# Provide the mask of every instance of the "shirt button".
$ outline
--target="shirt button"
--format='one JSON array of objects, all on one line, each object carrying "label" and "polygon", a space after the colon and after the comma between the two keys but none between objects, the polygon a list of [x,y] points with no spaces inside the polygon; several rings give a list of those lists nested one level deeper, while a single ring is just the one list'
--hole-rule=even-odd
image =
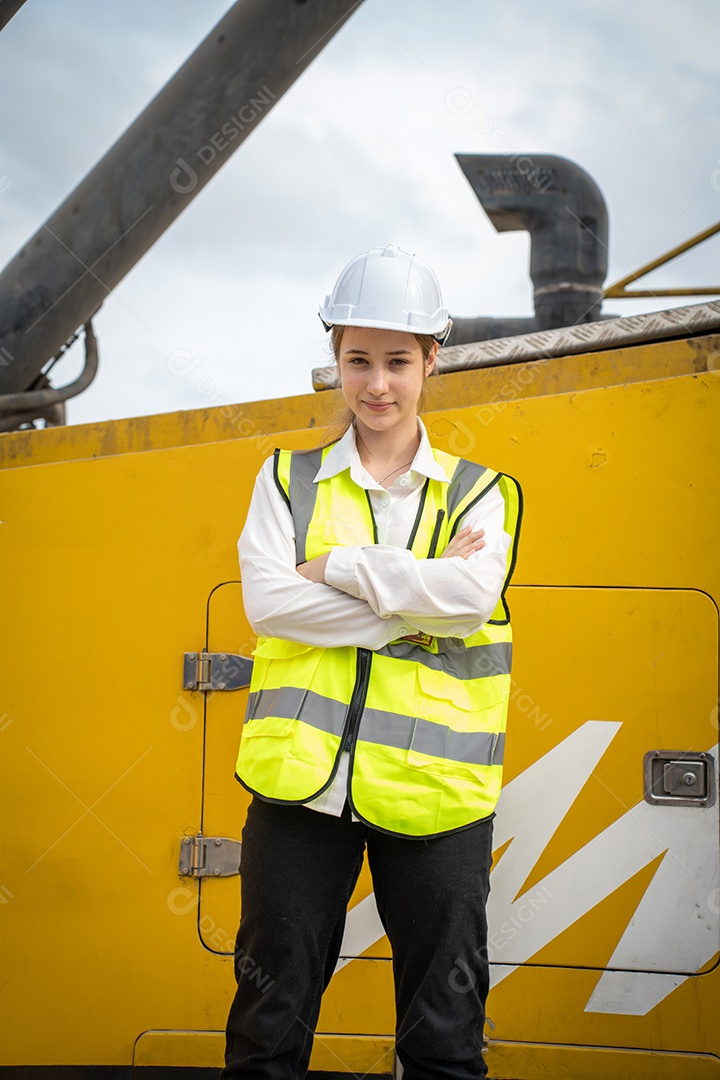
[{"label": "shirt button", "polygon": [[386,497],[381,500],[381,507],[386,508],[389,504],[390,499]]},{"label": "shirt button", "polygon": [[407,485],[408,481],[407,477],[404,476],[399,479],[399,483],[402,487],[403,486]]},{"label": "shirt button", "polygon": [[400,627],[397,632],[398,637],[401,637],[407,635],[408,631],[406,627]]}]

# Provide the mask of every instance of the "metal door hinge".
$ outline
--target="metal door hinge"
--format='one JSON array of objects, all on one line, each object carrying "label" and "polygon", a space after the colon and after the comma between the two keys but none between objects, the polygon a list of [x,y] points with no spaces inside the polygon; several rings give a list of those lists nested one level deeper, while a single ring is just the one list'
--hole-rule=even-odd
[{"label": "metal door hinge", "polygon": [[653,750],[644,755],[644,799],[651,804],[662,805],[708,807],[715,803],[715,763],[711,754],[661,750]]},{"label": "metal door hinge", "polygon": [[187,690],[210,691],[236,690],[250,685],[253,663],[252,659],[240,655],[228,653],[212,653],[204,651],[184,653],[183,687]]},{"label": "metal door hinge", "polygon": [[207,837],[199,835],[192,837],[183,837],[180,844],[179,870],[182,876],[203,877],[226,877],[240,874],[241,842],[232,839],[217,837]]}]

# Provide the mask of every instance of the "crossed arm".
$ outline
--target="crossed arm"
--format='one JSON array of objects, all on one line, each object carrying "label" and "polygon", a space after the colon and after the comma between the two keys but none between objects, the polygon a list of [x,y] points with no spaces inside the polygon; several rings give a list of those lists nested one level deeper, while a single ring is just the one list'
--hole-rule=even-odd
[{"label": "crossed arm", "polygon": [[491,616],[503,587],[510,538],[503,530],[504,507],[501,495],[494,489],[469,513],[467,522],[439,558],[419,561],[410,551],[386,545],[340,548],[296,568],[292,518],[273,481],[271,460],[260,472],[239,546],[245,611],[256,633],[325,647],[351,645],[376,650],[395,639],[419,631],[439,636],[465,637],[474,632]]},{"label": "crossed arm", "polygon": [[[463,529],[459,530],[439,557],[444,558],[457,556],[466,559],[472,554],[480,550],[485,546],[484,535],[485,529],[473,530],[470,525],[466,525]],[[325,573],[328,560],[331,553],[329,552],[299,565],[295,568],[306,580],[325,583]]]}]

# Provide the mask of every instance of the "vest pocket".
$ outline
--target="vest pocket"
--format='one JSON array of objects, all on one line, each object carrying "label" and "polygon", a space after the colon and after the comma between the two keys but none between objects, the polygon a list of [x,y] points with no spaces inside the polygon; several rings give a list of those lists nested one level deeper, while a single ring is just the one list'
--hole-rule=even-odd
[{"label": "vest pocket", "polygon": [[307,644],[276,638],[259,638],[257,645],[253,653],[254,658],[260,659],[285,660],[283,659],[293,660],[314,649],[316,647]]},{"label": "vest pocket", "polygon": [[477,721],[472,718],[478,712],[480,695],[477,680],[467,680],[454,677],[446,672],[418,663],[416,670],[416,689],[415,716],[456,727],[463,730],[477,726]]},{"label": "vest pocket", "polygon": [[455,760],[433,759],[415,751],[411,747],[407,759],[408,768],[419,773],[449,782],[456,782],[459,778],[470,779],[474,781],[484,783],[486,778],[487,768],[467,762],[460,762]]},{"label": "vest pocket", "polygon": [[502,719],[497,705],[503,700],[499,688],[491,685],[494,680],[459,680],[437,671],[418,665],[414,719],[407,759],[407,767],[450,780],[454,777],[471,777],[477,780],[485,780],[487,767],[492,763],[499,735],[495,729]]},{"label": "vest pocket", "polygon": [[254,669],[242,738],[256,738],[260,736],[281,737],[291,735],[308,693],[306,687],[311,672],[317,667],[322,650],[305,644],[271,638],[260,639],[254,654]]},{"label": "vest pocket", "polygon": [[253,699],[258,692],[285,687],[307,687],[319,664],[323,650],[309,645],[277,639],[260,639],[254,653],[254,664],[250,692],[249,708],[253,708]]}]

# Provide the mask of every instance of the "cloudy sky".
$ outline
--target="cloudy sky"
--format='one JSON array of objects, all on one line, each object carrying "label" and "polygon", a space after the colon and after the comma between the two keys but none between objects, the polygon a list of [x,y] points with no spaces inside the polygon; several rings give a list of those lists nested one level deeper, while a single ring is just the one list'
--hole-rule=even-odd
[{"label": "cloudy sky", "polygon": [[[311,367],[328,362],[327,344],[316,309],[346,262],[359,251],[393,242],[420,255],[437,270],[449,310],[456,315],[531,315],[527,234],[495,234],[453,157],[454,153],[532,152],[565,155],[584,167],[600,185],[610,209],[610,280],[614,280],[720,219],[720,35],[716,0],[530,0],[367,0],[204,190],[106,301],[95,322],[102,367],[92,387],[68,405],[68,421],[76,423],[198,407],[219,399],[239,402],[309,391]],[[123,132],[230,6],[229,0],[105,0],[29,0],[0,34],[0,256],[3,266]],[[720,284],[720,236],[647,278],[647,286]],[[604,310],[622,315],[674,305],[672,300],[612,301]],[[77,344],[54,370],[53,382],[62,386],[78,373],[83,357]],[[179,375],[178,355],[195,358]]]}]

